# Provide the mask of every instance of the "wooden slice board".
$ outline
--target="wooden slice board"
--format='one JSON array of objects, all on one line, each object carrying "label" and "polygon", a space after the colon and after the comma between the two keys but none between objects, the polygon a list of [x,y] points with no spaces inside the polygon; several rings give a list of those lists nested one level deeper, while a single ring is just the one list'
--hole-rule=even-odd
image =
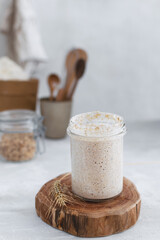
[{"label": "wooden slice board", "polygon": [[[55,183],[55,181],[60,179],[64,175],[61,175],[56,178],[46,183],[40,190],[36,196],[35,203],[36,210],[38,215],[43,221],[52,226],[58,229],[79,237],[95,237],[106,236],[120,232],[121,232],[129,228],[135,224],[139,216],[141,203],[140,196],[135,186],[131,181],[124,177],[124,185],[123,190],[121,194],[115,198],[96,203],[83,201],[75,197],[74,202],[71,204],[66,203],[66,207],[62,208],[57,207],[53,207],[51,213],[52,213],[50,217],[46,217],[46,213],[51,205],[51,202],[49,194],[50,187]],[[64,177],[61,183],[67,185],[71,192],[71,175],[69,174]]]}]

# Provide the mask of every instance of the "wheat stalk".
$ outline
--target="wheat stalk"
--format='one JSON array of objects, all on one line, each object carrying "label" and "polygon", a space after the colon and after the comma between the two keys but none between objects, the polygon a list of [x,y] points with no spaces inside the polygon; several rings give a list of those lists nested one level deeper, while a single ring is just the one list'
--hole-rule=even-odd
[{"label": "wheat stalk", "polygon": [[[66,185],[62,185],[61,181],[67,176],[71,173],[67,173],[58,180],[55,181],[51,186],[49,190],[49,196],[51,204],[47,212],[46,213],[46,217],[49,218],[51,217],[52,213],[52,209],[57,207],[62,208],[66,207],[66,204],[73,204],[78,197],[74,196],[73,193],[71,193]],[[80,204],[79,202],[78,204]]]}]

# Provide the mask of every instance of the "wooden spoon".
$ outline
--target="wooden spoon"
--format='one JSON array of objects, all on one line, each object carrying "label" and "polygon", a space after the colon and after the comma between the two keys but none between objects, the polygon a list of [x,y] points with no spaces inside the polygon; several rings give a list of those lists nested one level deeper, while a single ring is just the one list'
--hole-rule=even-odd
[{"label": "wooden spoon", "polygon": [[75,80],[72,87],[71,91],[68,96],[68,99],[71,100],[75,91],[76,88],[79,80],[83,75],[85,71],[86,67],[86,61],[83,59],[81,59],[77,61],[75,68]]},{"label": "wooden spoon", "polygon": [[68,93],[70,90],[72,83],[75,78],[75,68],[76,64],[79,59],[84,59],[82,60],[87,61],[87,54],[84,50],[80,49],[75,49],[71,50],[68,54],[66,58],[66,64],[67,74],[65,88],[65,99],[69,93]]},{"label": "wooden spoon", "polygon": [[58,75],[56,74],[50,74],[48,77],[48,83],[50,91],[50,99],[52,102],[53,98],[53,93],[55,89],[60,83],[60,79]]}]

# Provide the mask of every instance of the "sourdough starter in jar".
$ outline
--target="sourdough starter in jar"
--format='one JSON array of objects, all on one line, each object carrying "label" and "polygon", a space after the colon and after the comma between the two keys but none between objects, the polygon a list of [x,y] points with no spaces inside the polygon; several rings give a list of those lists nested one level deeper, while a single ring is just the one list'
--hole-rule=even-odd
[{"label": "sourdough starter in jar", "polygon": [[71,119],[68,129],[68,134],[70,135],[71,145],[72,171],[72,191],[76,194],[86,199],[95,201],[98,200],[111,198],[116,196],[122,192],[123,186],[123,136],[126,130],[123,118],[117,115],[108,113],[98,112],[92,112],[88,113],[77,115]]}]

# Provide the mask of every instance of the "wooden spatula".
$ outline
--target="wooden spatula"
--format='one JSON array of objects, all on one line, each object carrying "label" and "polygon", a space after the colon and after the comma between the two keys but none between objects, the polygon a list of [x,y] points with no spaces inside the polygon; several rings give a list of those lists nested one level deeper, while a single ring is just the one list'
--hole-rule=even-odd
[{"label": "wooden spatula", "polygon": [[61,90],[60,88],[56,97],[56,101],[63,101],[64,99],[64,88],[61,88]]}]

